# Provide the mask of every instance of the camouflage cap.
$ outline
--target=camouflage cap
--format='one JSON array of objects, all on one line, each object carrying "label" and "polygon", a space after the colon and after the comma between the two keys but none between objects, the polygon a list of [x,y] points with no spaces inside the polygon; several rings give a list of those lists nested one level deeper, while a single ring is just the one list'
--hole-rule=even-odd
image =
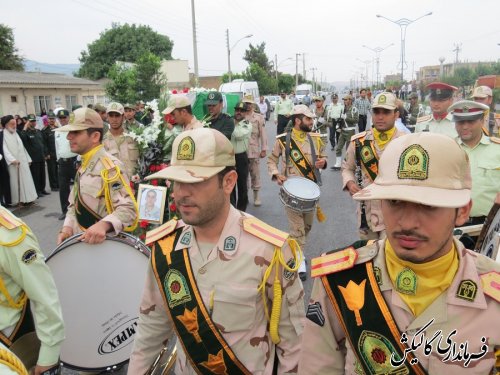
[{"label": "camouflage cap", "polygon": [[485,98],[489,96],[493,96],[492,90],[490,87],[486,86],[478,86],[474,88],[472,96],[474,98]]},{"label": "camouflage cap", "polygon": [[166,108],[162,111],[162,114],[169,114],[172,112],[176,109],[191,106],[191,103],[189,99],[186,95],[178,94],[174,95],[172,95],[168,102],[168,104]]},{"label": "camouflage cap", "polygon": [[187,183],[195,183],[204,181],[214,176],[228,166],[235,166],[235,155],[233,147],[230,141],[222,133],[217,130],[208,128],[199,128],[192,130],[183,132],[175,138],[172,148],[172,157],[170,166],[156,173],[146,177],[147,180],[160,178]]},{"label": "camouflage cap", "polygon": [[106,113],[114,112],[119,114],[122,115],[124,114],[124,106],[121,104],[117,102],[113,102],[109,104],[106,110]]},{"label": "camouflage cap", "polygon": [[463,121],[472,121],[477,120],[483,118],[484,113],[490,108],[487,105],[473,101],[469,100],[463,100],[456,102],[449,107],[448,110],[453,116],[452,121],[458,122]]},{"label": "camouflage cap", "polygon": [[392,93],[386,92],[382,92],[378,94],[377,94],[373,101],[372,108],[372,109],[381,108],[392,110],[396,109],[397,107],[396,100],[397,100],[396,96]]},{"label": "camouflage cap", "polygon": [[348,94],[344,96],[343,99],[344,100],[349,100],[347,99],[353,100],[353,99],[352,95]]},{"label": "camouflage cap", "polygon": [[74,117],[71,123],[58,128],[53,131],[67,132],[74,131],[79,131],[93,128],[98,129],[103,129],[103,121],[101,117],[95,110],[88,108],[80,108],[74,111]]},{"label": "camouflage cap", "polygon": [[247,94],[243,97],[242,102],[247,103],[249,103],[254,104],[255,102],[253,96],[254,95],[248,94]]},{"label": "camouflage cap", "polygon": [[297,115],[301,114],[306,116],[307,117],[311,118],[315,118],[316,116],[309,108],[308,106],[301,104],[293,106],[292,115]]},{"label": "camouflage cap", "polygon": [[408,95],[408,99],[418,99],[418,94],[414,92],[413,92]]},{"label": "camouflage cap", "polygon": [[126,103],[123,105],[124,109],[131,109],[135,110],[135,104],[127,103]]},{"label": "camouflage cap", "polygon": [[458,208],[464,206],[470,201],[472,184],[469,161],[468,157],[455,140],[450,137],[435,133],[421,132],[406,135],[395,139],[388,143],[379,161],[379,172],[373,183],[369,185],[353,196],[354,200],[401,200],[436,207]]},{"label": "camouflage cap", "polygon": [[107,107],[100,103],[97,103],[94,107],[94,109],[95,111],[100,113],[101,112],[107,112]]}]

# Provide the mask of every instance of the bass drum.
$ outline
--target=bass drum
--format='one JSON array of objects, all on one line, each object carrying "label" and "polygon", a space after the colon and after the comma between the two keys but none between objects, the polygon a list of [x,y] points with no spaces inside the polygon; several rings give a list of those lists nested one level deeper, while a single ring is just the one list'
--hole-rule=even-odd
[{"label": "bass drum", "polygon": [[47,259],[47,264],[51,268],[59,294],[65,324],[66,338],[63,342],[60,355],[63,366],[76,370],[93,372],[112,371],[127,363],[130,357],[138,321],[138,315],[150,250],[137,238],[123,232],[114,237],[107,237],[103,244],[91,245],[78,241],[79,234],[74,235],[57,247]]}]

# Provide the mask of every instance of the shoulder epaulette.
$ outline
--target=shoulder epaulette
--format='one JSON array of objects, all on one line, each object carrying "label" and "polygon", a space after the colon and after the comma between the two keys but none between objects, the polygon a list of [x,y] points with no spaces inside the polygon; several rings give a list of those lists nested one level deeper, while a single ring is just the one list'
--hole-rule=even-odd
[{"label": "shoulder epaulette", "polygon": [[277,229],[254,217],[243,219],[243,228],[246,232],[251,234],[257,237],[278,247],[282,247],[285,243],[289,236],[289,234],[283,231]]},{"label": "shoulder epaulette", "polygon": [[490,137],[490,141],[497,144],[500,144],[500,138],[496,137]]},{"label": "shoulder epaulette", "polygon": [[351,137],[351,141],[353,141],[357,139],[365,137],[367,133],[368,132],[365,131],[355,134]]},{"label": "shoulder epaulette", "polygon": [[374,242],[372,241],[360,240],[345,248],[335,249],[323,254],[320,256],[311,260],[311,277],[318,277],[352,268],[355,265],[358,258],[358,254],[357,249],[361,248]]},{"label": "shoulder epaulette", "polygon": [[170,234],[177,228],[178,220],[176,219],[171,219],[171,220],[152,230],[147,232],[146,235],[145,244],[148,245]]},{"label": "shoulder epaulette", "polygon": [[0,213],[0,227],[4,227],[7,229],[11,230],[19,227],[23,225],[23,223],[9,211],[1,208]]},{"label": "shoulder epaulette", "polygon": [[114,162],[108,156],[104,156],[100,158],[100,160],[104,166],[104,168],[110,170],[116,168],[116,166]]},{"label": "shoulder epaulette", "polygon": [[427,116],[422,116],[417,118],[416,122],[418,123],[423,122],[430,120],[432,116],[430,115],[425,115]]},{"label": "shoulder epaulette", "polygon": [[310,132],[309,134],[312,136],[317,137],[321,137],[322,134],[318,132]]},{"label": "shoulder epaulette", "polygon": [[500,302],[500,291],[499,287],[500,283],[500,272],[492,271],[487,273],[480,275],[483,291],[484,293],[492,298],[498,302]]}]

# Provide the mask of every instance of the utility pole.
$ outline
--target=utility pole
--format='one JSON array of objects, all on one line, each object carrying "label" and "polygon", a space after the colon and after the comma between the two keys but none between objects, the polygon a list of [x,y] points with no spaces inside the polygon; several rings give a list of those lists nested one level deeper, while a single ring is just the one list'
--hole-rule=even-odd
[{"label": "utility pole", "polygon": [[455,63],[458,63],[459,61],[459,57],[458,59],[459,53],[461,50],[462,43],[459,44],[457,43],[454,44],[455,48],[452,51],[456,53]]},{"label": "utility pole", "polygon": [[296,88],[298,85],[298,58],[301,54],[300,53],[296,53],[296,74],[295,74]]},{"label": "utility pole", "polygon": [[192,18],[192,24],[193,44],[194,66],[194,70],[195,86],[198,87],[199,85],[199,81],[198,60],[197,47],[196,28],[195,11],[195,7],[194,0],[191,0]]},{"label": "utility pole", "polygon": [[276,93],[278,93],[279,89],[278,71],[278,65],[277,54],[275,54],[275,61],[274,66],[275,70],[276,86]]},{"label": "utility pole", "polygon": [[306,79],[306,71],[305,58],[305,54],[303,51],[302,55],[303,59],[303,78],[305,82]]},{"label": "utility pole", "polygon": [[231,64],[230,59],[230,48],[229,35],[229,31],[230,30],[226,29],[226,36],[227,48],[228,54],[227,52],[228,64],[228,77],[230,83],[232,80]]}]

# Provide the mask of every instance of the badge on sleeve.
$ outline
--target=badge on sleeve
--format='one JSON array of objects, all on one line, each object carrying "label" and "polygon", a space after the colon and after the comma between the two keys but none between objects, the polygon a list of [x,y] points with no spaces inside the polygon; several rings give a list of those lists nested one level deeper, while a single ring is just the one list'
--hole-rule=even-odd
[{"label": "badge on sleeve", "polygon": [[22,260],[25,264],[29,264],[33,262],[37,257],[37,254],[35,250],[34,249],[30,249],[30,250],[25,251],[22,256]]},{"label": "badge on sleeve", "polygon": [[316,302],[312,304],[309,304],[306,315],[307,318],[321,327],[324,326],[325,320],[321,305],[319,302]]}]

